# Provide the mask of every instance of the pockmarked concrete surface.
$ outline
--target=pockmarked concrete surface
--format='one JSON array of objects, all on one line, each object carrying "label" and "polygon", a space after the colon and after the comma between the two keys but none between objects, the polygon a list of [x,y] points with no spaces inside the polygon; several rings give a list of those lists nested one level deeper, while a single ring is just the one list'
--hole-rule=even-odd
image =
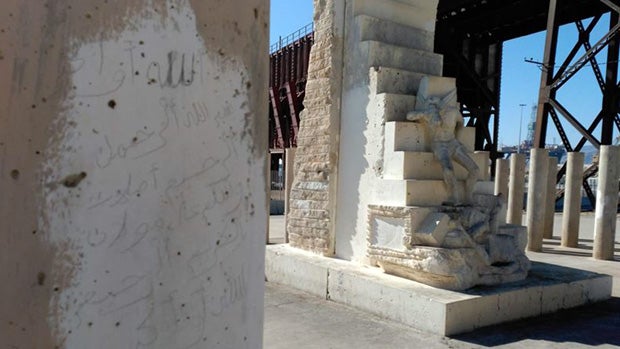
[{"label": "pockmarked concrete surface", "polygon": [[[616,243],[616,259],[612,261],[599,261],[591,258],[591,236],[587,236],[593,223],[589,214],[583,214],[579,248],[573,249],[559,247],[559,229],[554,229],[554,239],[544,239],[543,253],[527,253],[532,260],[613,275],[614,280],[611,300],[535,318],[521,320],[504,324],[482,328],[472,332],[452,337],[441,336],[426,332],[302,292],[286,286],[268,282],[266,287],[264,338],[264,348],[272,349],[287,348],[356,348],[469,348],[490,347],[513,348],[583,348],[587,347],[608,348],[620,348],[620,244]],[[273,242],[283,235],[283,217],[272,217],[270,233]],[[561,222],[561,214],[556,214],[556,222]]]}]

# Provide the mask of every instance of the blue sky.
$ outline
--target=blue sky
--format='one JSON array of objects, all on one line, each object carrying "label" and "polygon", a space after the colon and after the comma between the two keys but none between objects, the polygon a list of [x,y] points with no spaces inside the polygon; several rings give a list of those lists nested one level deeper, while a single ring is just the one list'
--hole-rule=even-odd
[{"label": "blue sky", "polygon": [[[499,144],[513,145],[518,143],[519,135],[519,122],[521,114],[520,104],[525,104],[521,129],[521,140],[527,136],[532,106],[537,103],[541,72],[537,65],[524,62],[526,58],[541,62],[543,58],[544,41],[545,37],[544,32],[534,34],[505,42],[504,47],[500,109],[501,114],[500,119]],[[590,67],[586,66],[559,90],[557,99],[587,128],[600,109],[602,100],[600,91]],[[283,37],[312,22],[313,10],[313,0],[271,0],[271,14],[270,43],[277,42],[279,36]],[[560,27],[557,66],[561,63],[576,41],[577,31],[574,24]],[[591,36],[592,45],[608,31],[608,19],[605,15],[597,25]],[[562,143],[550,119],[546,143]],[[566,132],[572,144],[576,144],[579,139],[578,133],[565,123]],[[604,75],[606,57],[606,49],[596,56]],[[576,57],[580,57],[585,52],[582,48]],[[596,130],[595,135],[600,136],[600,130]],[[588,24],[590,20],[585,20],[584,27]]]}]

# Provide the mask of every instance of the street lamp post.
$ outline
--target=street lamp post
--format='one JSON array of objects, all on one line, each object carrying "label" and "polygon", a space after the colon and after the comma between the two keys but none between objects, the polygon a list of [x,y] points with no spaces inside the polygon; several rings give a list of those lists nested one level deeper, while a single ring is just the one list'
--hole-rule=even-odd
[{"label": "street lamp post", "polygon": [[523,112],[523,108],[527,105],[525,104],[519,104],[520,108],[521,108],[520,115],[519,134],[517,149],[517,153],[520,153],[521,147],[522,124]]}]

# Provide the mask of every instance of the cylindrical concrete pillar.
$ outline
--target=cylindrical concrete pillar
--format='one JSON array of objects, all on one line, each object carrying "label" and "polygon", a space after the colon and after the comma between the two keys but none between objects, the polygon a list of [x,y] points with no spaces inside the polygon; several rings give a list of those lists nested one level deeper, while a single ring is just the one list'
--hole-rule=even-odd
[{"label": "cylindrical concrete pillar", "polygon": [[618,198],[618,189],[620,158],[620,147],[616,146],[609,146],[605,145],[600,147],[598,184],[597,191],[595,214],[593,255],[594,259],[610,260],[614,258],[614,246]]},{"label": "cylindrical concrete pillar", "polygon": [[539,252],[542,251],[543,235],[547,190],[548,158],[548,150],[540,148],[534,148],[530,150],[530,162],[528,180],[528,193],[526,211],[526,222],[528,234],[528,239],[527,250]]},{"label": "cylindrical concrete pillar", "polygon": [[581,191],[583,179],[584,153],[578,152],[569,152],[567,158],[567,168],[566,173],[563,211],[562,222],[561,245],[565,247],[578,247],[578,242],[581,207],[581,200],[582,198]]},{"label": "cylindrical concrete pillar", "polygon": [[556,183],[558,159],[555,157],[549,157],[548,162],[547,187],[546,200],[545,211],[545,215],[543,237],[545,239],[549,239],[553,238],[553,231],[555,212],[556,190]]},{"label": "cylindrical concrete pillar", "polygon": [[0,348],[262,348],[265,237],[267,220],[267,149],[268,125],[261,119],[267,114],[269,1],[265,0],[114,1],[84,0],[69,3],[32,0],[4,0],[0,14],[0,194]]},{"label": "cylindrical concrete pillar", "polygon": [[497,159],[496,162],[495,180],[494,195],[502,195],[506,201],[507,200],[508,192],[509,187],[508,187],[510,171],[510,161],[507,159]]},{"label": "cylindrical concrete pillar", "polygon": [[295,174],[294,167],[294,161],[296,152],[296,148],[287,148],[285,151],[285,196],[284,203],[285,225],[285,243],[289,243],[288,236],[288,220],[290,197],[291,187],[292,187]]},{"label": "cylindrical concrete pillar", "polygon": [[510,160],[510,175],[508,195],[507,220],[508,224],[522,225],[522,221],[524,197],[525,165],[525,156],[522,154],[512,154]]}]

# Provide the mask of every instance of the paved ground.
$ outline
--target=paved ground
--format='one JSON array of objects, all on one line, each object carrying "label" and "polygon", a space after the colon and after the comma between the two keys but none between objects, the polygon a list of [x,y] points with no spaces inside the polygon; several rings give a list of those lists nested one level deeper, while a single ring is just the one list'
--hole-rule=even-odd
[{"label": "paved ground", "polygon": [[[449,338],[421,331],[342,305],[322,299],[282,285],[267,283],[265,303],[265,332],[264,347],[268,349],[311,348],[332,349],[393,348],[464,348],[487,347],[518,348],[575,348],[592,347],[611,348],[620,347],[620,243],[616,244],[616,261],[597,261],[590,258],[592,237],[593,214],[582,214],[579,249],[567,249],[559,246],[559,235],[561,223],[561,214],[557,214],[554,239],[545,240],[544,253],[529,253],[532,260],[556,264],[614,275],[614,283],[611,300],[586,307],[561,312],[538,318],[519,321],[485,328],[466,334]],[[270,243],[280,243],[284,241],[284,216],[272,216],[270,222]],[[620,242],[620,235],[615,240]]]}]

